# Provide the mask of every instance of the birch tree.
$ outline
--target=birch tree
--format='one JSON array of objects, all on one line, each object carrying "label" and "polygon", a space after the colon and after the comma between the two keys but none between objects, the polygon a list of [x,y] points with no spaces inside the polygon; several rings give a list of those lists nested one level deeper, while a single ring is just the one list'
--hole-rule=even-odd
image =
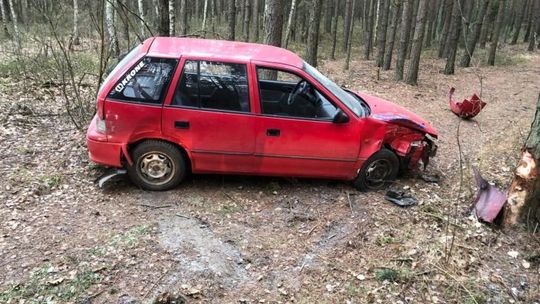
[{"label": "birch tree", "polygon": [[244,41],[248,42],[250,39],[250,35],[251,9],[251,5],[250,0],[245,0],[244,16],[243,23],[243,31]]},{"label": "birch tree", "polygon": [[235,40],[235,36],[236,18],[236,8],[235,1],[233,0],[229,0],[228,15],[228,40]]},{"label": "birch tree", "polygon": [[202,27],[202,31],[204,32],[206,28],[207,17],[208,7],[208,0],[204,0],[203,16]]},{"label": "birch tree", "polygon": [[19,34],[18,21],[17,16],[13,0],[9,0],[8,4],[9,4],[11,15],[13,26],[14,33],[14,37],[18,42],[21,38]]},{"label": "birch tree", "polygon": [[188,25],[187,4],[187,0],[180,0],[180,29],[179,27],[180,35],[182,36],[186,36],[188,31]]},{"label": "birch tree", "polygon": [[176,35],[175,26],[176,19],[175,12],[175,1],[173,0],[169,0],[168,2],[168,6],[169,26],[169,36],[174,36]]},{"label": "birch tree", "polygon": [[285,35],[283,42],[283,47],[286,48],[287,48],[289,39],[290,38],[291,30],[293,19],[295,15],[297,3],[297,0],[292,0],[291,7],[289,14],[286,28]]},{"label": "birch tree", "polygon": [[143,0],[138,0],[138,12],[140,20],[141,32],[141,37],[146,37],[146,28],[145,30],[146,25],[144,8],[143,4]]},{"label": "birch tree", "polygon": [[114,23],[114,9],[112,5],[111,1],[105,1],[105,20],[108,36],[109,34],[109,50],[112,56],[116,58],[119,56],[119,49],[115,26]]}]

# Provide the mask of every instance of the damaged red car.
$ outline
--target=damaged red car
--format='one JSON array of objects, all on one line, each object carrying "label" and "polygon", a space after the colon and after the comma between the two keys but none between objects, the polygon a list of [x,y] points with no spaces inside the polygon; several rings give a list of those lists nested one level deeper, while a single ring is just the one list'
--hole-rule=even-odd
[{"label": "damaged red car", "polygon": [[167,190],[175,187],[190,173],[236,174],[302,177],[350,180],[356,188],[363,190],[380,188],[397,177],[398,172],[419,167],[419,163],[426,165],[436,150],[437,131],[426,121],[409,111],[388,101],[359,92],[349,91],[337,85],[295,54],[287,50],[266,45],[227,41],[181,38],[158,37],[147,40],[135,48],[121,60],[103,83],[98,93],[97,112],[87,131],[87,144],[90,159],[96,163],[111,167],[126,168],[130,178],[136,185],[149,190]]}]

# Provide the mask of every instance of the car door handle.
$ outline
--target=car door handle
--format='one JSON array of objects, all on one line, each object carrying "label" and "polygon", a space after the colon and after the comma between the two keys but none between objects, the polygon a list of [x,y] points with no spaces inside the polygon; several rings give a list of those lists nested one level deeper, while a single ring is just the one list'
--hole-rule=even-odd
[{"label": "car door handle", "polygon": [[280,136],[280,130],[278,129],[267,129],[266,135],[269,136]]},{"label": "car door handle", "polygon": [[189,129],[190,124],[189,121],[175,121],[174,123],[174,127],[177,129]]}]

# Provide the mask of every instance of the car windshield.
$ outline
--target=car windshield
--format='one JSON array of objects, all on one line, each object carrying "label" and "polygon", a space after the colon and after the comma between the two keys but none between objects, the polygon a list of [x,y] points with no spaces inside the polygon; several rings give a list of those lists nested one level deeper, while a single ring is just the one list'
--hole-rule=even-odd
[{"label": "car windshield", "polygon": [[343,89],[306,62],[303,63],[303,68],[308,74],[314,78],[319,82],[344,104],[356,115],[360,117],[364,117],[367,113],[366,109],[362,105],[362,101],[354,94]]},{"label": "car windshield", "polygon": [[131,50],[128,54],[123,57],[115,67],[108,75],[102,83],[99,89],[99,93],[104,88],[105,84],[109,82],[113,76],[120,69],[133,59],[139,52],[142,47],[142,44],[139,44],[138,46]]}]

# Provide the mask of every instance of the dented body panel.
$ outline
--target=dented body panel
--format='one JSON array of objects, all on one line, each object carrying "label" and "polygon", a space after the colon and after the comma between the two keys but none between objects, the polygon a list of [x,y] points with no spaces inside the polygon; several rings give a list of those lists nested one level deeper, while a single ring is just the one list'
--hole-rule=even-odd
[{"label": "dented body panel", "polygon": [[[268,46],[234,42],[176,38],[150,38],[127,60],[110,75],[100,90],[98,97],[97,112],[88,129],[87,138],[90,159],[97,163],[118,168],[133,164],[129,152],[135,144],[148,139],[168,141],[178,146],[187,156],[192,173],[246,174],[329,178],[347,180],[353,180],[366,161],[383,148],[391,150],[399,157],[401,165],[411,169],[415,169],[421,159],[426,164],[436,147],[433,141],[438,135],[437,131],[427,122],[417,115],[388,101],[359,92],[355,93],[370,110],[364,115],[357,115],[328,89],[302,69],[302,60],[296,55],[286,50]],[[180,80],[184,63],[189,59],[231,62],[246,65],[250,112],[213,111],[196,108],[176,107],[172,105],[176,87]],[[318,120],[266,115],[261,112],[260,93],[256,70],[260,66],[274,68],[292,73],[307,81],[348,117],[346,122],[338,123],[328,120]],[[121,81],[136,74],[141,68],[140,62],[145,56],[155,58],[172,58],[178,61],[168,87],[164,89],[162,102],[158,104],[120,101],[109,97],[109,92],[123,86],[132,79]],[[269,136],[269,130],[279,130],[278,136]]]}]

